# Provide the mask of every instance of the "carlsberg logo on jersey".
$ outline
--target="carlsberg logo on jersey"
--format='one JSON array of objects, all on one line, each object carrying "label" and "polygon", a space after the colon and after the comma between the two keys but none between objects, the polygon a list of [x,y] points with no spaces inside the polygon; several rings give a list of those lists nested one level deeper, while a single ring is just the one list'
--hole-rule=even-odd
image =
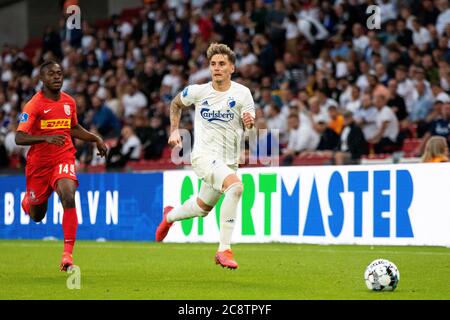
[{"label": "carlsberg logo on jersey", "polygon": [[[446,200],[450,191],[450,172],[421,165],[403,165],[298,167],[274,167],[239,169],[238,174],[244,185],[243,195],[238,207],[233,242],[270,242],[274,241],[298,243],[408,245],[450,245],[450,237],[448,232],[450,204]],[[222,199],[221,199],[207,217],[185,220],[174,225],[166,240],[173,242],[217,242],[219,238],[219,221]],[[201,183],[194,173],[189,171],[164,172],[164,205],[177,206],[198,193]],[[432,189],[429,181],[433,181]]]},{"label": "carlsberg logo on jersey", "polygon": [[231,110],[226,110],[226,112],[224,112],[220,110],[212,110],[208,108],[202,108],[200,112],[201,117],[209,122],[216,121],[228,122],[233,120],[235,115]]}]

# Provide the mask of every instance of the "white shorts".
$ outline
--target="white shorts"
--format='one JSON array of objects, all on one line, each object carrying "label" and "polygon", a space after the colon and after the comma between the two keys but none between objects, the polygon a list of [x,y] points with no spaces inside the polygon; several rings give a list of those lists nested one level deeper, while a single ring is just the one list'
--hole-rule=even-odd
[{"label": "white shorts", "polygon": [[221,160],[206,158],[198,158],[192,161],[192,166],[194,171],[199,178],[203,180],[203,182],[208,184],[215,190],[222,193],[222,189],[223,183],[226,177],[232,174],[236,174],[237,169],[238,165],[227,165]]}]

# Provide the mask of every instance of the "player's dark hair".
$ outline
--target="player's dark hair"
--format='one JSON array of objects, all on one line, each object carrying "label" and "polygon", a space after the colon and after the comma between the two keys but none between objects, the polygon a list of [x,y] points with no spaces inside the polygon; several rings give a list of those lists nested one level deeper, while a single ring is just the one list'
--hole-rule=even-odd
[{"label": "player's dark hair", "polygon": [[59,65],[59,63],[54,60],[47,60],[45,61],[41,64],[39,68],[40,72],[40,74],[42,74],[44,70],[48,67],[52,65]]}]

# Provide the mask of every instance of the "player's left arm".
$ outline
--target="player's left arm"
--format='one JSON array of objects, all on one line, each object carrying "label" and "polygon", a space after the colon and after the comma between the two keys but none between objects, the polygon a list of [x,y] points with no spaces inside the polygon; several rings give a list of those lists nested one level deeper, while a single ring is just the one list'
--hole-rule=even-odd
[{"label": "player's left arm", "polygon": [[253,99],[250,90],[248,90],[248,93],[244,101],[241,111],[241,115],[243,123],[245,128],[249,130],[253,128],[255,124],[255,108]]},{"label": "player's left arm", "polygon": [[99,151],[97,155],[99,155],[102,157],[106,156],[107,151],[107,147],[103,140],[100,136],[94,134],[88,131],[79,124],[77,123],[76,125],[72,127],[70,132],[72,137],[78,139],[85,141],[91,142],[95,142],[97,146],[98,151]]}]

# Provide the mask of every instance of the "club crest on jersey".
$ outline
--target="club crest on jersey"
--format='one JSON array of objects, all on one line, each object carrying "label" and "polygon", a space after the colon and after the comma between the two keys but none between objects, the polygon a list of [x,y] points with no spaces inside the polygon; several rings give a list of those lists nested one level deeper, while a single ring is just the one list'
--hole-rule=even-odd
[{"label": "club crest on jersey", "polygon": [[70,116],[70,105],[66,104],[64,104],[64,111],[67,116]]},{"label": "club crest on jersey", "polygon": [[227,101],[227,103],[228,107],[233,108],[236,104],[236,102],[233,97],[229,97]]},{"label": "club crest on jersey", "polygon": [[20,118],[19,123],[24,123],[28,121],[29,116],[28,114],[24,112],[24,113],[21,114]]},{"label": "club crest on jersey", "polygon": [[220,111],[222,110],[211,110],[208,108],[202,108],[200,112],[201,117],[209,122],[215,121],[228,122],[233,120],[234,118],[234,113],[230,110],[226,110],[226,112]]},{"label": "club crest on jersey", "polygon": [[186,97],[188,94],[188,87],[186,87],[182,92],[182,97]]},{"label": "club crest on jersey", "polygon": [[32,190],[30,190],[29,193],[29,198],[32,203],[33,201],[33,203],[38,201],[38,200],[35,195],[35,192]]}]

